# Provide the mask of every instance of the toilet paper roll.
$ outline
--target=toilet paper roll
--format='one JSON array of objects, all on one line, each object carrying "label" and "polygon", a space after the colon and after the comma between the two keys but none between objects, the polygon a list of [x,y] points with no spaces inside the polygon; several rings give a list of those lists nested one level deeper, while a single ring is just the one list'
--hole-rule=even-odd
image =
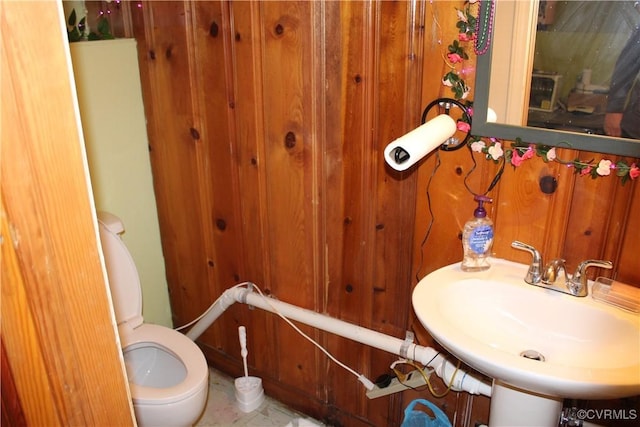
[{"label": "toilet paper roll", "polygon": [[456,132],[456,122],[448,115],[442,114],[438,116],[399,138],[387,145],[384,151],[384,156],[387,163],[396,170],[403,171],[412,166],[425,156],[437,148],[441,145]]}]

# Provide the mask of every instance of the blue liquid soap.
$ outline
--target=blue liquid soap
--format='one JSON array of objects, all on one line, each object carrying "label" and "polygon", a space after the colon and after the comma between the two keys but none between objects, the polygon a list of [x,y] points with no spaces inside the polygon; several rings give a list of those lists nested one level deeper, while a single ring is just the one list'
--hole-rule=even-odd
[{"label": "blue liquid soap", "polygon": [[478,207],[474,210],[474,216],[465,225],[463,230],[462,241],[464,254],[461,266],[461,270],[470,272],[486,270],[490,268],[490,264],[489,260],[493,243],[494,233],[493,222],[487,216],[483,203],[492,201],[492,199],[485,196],[476,195],[474,198],[478,203]]}]

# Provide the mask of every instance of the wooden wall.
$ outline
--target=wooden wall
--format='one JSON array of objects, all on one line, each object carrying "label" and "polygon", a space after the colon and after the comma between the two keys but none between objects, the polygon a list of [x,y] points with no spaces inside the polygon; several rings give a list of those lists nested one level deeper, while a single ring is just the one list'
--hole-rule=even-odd
[{"label": "wooden wall", "polygon": [[[133,32],[138,41],[154,179],[174,321],[177,326],[198,316],[228,287],[247,279],[279,299],[402,338],[408,329],[416,332],[422,345],[433,342],[413,317],[409,298],[416,279],[439,267],[462,259],[460,231],[475,207],[463,181],[473,164],[467,149],[433,156],[409,172],[397,173],[384,164],[382,153],[386,144],[418,125],[423,107],[436,97],[452,95],[439,83],[446,70],[443,58],[447,44],[457,36],[455,7],[462,7],[462,1],[366,1],[357,2],[225,1],[144,2],[131,13]],[[495,191],[489,215],[496,221],[495,255],[528,263],[527,255],[509,248],[515,238],[533,244],[549,257],[565,256],[571,268],[585,258],[612,258],[620,280],[638,283],[637,261],[640,221],[633,213],[640,201],[637,182],[622,187],[617,179],[576,178],[568,168],[534,159],[514,171],[509,166]],[[334,425],[399,425],[402,409],[415,395],[429,396],[429,392],[410,392],[368,401],[360,384],[275,317],[242,306],[233,306],[198,340],[211,364],[235,376],[241,373],[237,326],[247,325],[251,373],[263,378],[267,393]],[[318,331],[302,327],[341,360],[373,379],[386,371],[395,357]],[[458,426],[487,421],[488,399],[453,393],[438,401]],[[476,192],[484,192],[497,168],[478,156],[478,165],[467,183]],[[542,194],[538,181],[549,174],[560,184],[553,195]],[[427,240],[425,234],[431,218],[426,199],[427,185],[437,162],[441,162],[429,188],[434,224]],[[595,156],[564,150],[563,156]]]}]

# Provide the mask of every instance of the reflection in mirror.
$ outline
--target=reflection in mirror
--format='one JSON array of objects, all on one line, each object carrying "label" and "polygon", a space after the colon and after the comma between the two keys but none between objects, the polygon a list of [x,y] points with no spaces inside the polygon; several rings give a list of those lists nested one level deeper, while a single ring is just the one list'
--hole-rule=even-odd
[{"label": "reflection in mirror", "polygon": [[[478,21],[493,31],[490,50],[486,54],[478,56],[473,134],[509,139],[519,137],[528,142],[565,146],[592,151],[640,157],[640,84],[634,86],[640,67],[640,41],[633,38],[640,37],[640,14],[634,1],[571,1],[549,0],[525,2],[514,0],[501,0],[495,3],[494,26],[481,15]],[[612,119],[620,119],[625,106],[636,113],[625,113],[621,132]],[[498,117],[497,123],[487,123],[487,107],[492,107]],[[621,113],[608,116],[607,111]]]},{"label": "reflection in mirror", "polygon": [[[631,115],[633,111],[638,111],[639,89],[631,90],[640,68],[640,33],[636,30],[640,22],[640,16],[633,1],[568,1],[546,0],[539,3],[538,14],[528,111],[528,125],[606,135],[640,138],[640,117]],[[605,130],[606,112],[622,113],[627,111],[622,133],[618,125]]]}]

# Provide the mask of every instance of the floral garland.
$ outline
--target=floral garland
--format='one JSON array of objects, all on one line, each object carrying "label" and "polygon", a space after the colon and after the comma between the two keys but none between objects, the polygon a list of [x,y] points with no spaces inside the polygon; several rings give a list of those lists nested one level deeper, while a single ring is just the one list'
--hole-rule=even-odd
[{"label": "floral garland", "polygon": [[[484,139],[476,136],[471,136],[468,143],[472,152],[484,153],[486,159],[498,163],[503,162],[511,164],[515,168],[519,167],[523,162],[536,156],[541,158],[545,162],[557,162],[573,169],[576,174],[595,178],[608,176],[614,174],[620,178],[623,184],[630,179],[634,180],[640,177],[640,165],[634,162],[630,164],[626,160],[613,161],[605,158],[601,159],[592,159],[587,161],[576,158],[572,160],[562,160],[557,156],[556,147],[544,145],[524,143],[519,137],[509,145],[496,138],[488,138]],[[477,40],[478,21],[476,17],[479,0],[465,0],[463,9],[456,9],[458,18],[456,26],[458,30],[458,38],[448,45],[445,62],[450,70],[442,77],[442,84],[450,88],[456,100],[465,100],[470,92],[470,88],[463,78],[470,70],[463,67],[464,61],[469,59],[465,46],[472,42],[474,46]],[[470,132],[470,124],[462,119],[457,124],[459,131]],[[473,116],[472,102],[467,101],[469,116]],[[572,148],[568,142],[566,148]]]},{"label": "floral garland", "polygon": [[526,144],[518,137],[509,148],[503,148],[503,142],[495,138],[489,138],[489,144],[477,137],[473,137],[469,143],[472,151],[484,154],[487,160],[492,160],[497,163],[504,157],[504,161],[511,164],[515,168],[521,165],[525,160],[533,158],[534,154],[541,158],[545,163],[554,161],[573,169],[575,173],[584,176],[588,175],[594,178],[609,176],[615,171],[615,175],[621,178],[623,184],[630,179],[637,179],[640,175],[640,168],[636,163],[628,164],[624,159],[616,162],[606,159],[584,161],[578,158],[568,161],[557,158],[556,147],[536,144]]}]

